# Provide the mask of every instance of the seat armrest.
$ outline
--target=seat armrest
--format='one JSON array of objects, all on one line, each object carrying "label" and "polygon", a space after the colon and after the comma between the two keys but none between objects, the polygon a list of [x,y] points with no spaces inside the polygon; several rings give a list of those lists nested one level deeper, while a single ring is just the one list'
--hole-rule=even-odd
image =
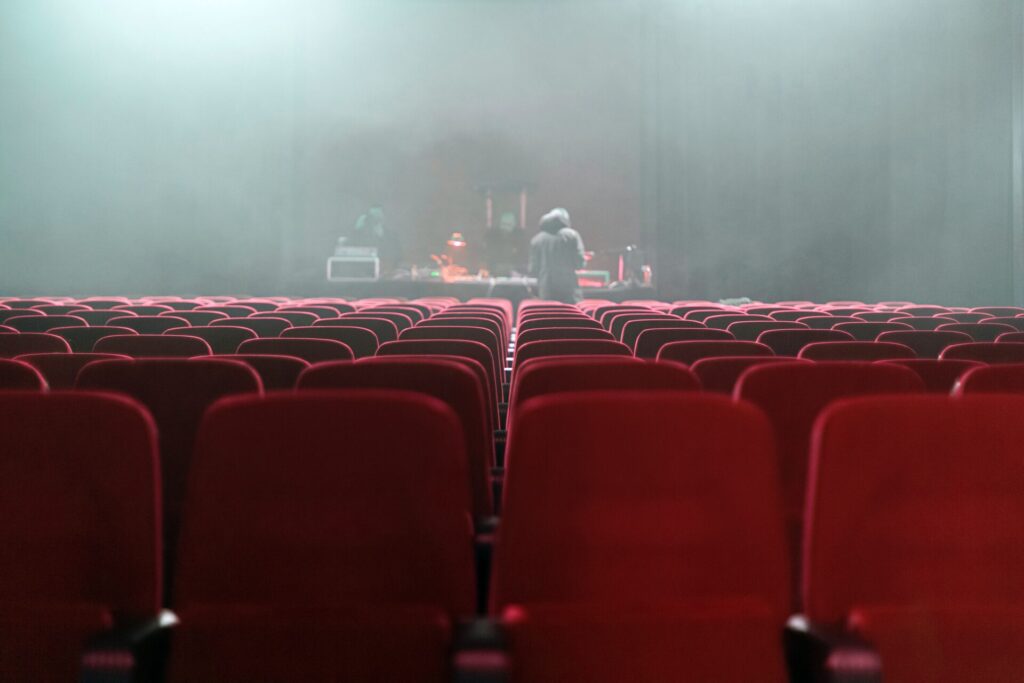
[{"label": "seat armrest", "polygon": [[794,615],[787,623],[784,635],[786,657],[793,683],[882,683],[881,659],[873,647],[855,634],[839,628],[812,623],[802,615]]},{"label": "seat armrest", "polygon": [[177,618],[171,611],[163,610],[159,615],[151,619],[124,625],[98,635],[87,643],[81,662],[81,683],[140,683],[159,680],[167,658],[170,631],[178,622]]},{"label": "seat armrest", "polygon": [[493,619],[481,617],[463,622],[457,626],[453,651],[453,682],[458,683],[506,683],[509,679],[508,671],[509,663],[504,632],[500,624]]}]

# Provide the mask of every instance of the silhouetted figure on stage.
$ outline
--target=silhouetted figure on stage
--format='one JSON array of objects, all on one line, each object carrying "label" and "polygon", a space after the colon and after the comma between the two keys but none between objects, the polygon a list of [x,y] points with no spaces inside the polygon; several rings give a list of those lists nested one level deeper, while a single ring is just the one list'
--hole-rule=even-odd
[{"label": "silhouetted figure on stage", "polygon": [[563,208],[556,208],[544,216],[540,222],[540,230],[530,242],[529,267],[530,276],[538,278],[539,298],[569,303],[576,303],[582,299],[575,271],[584,265],[584,247],[581,237],[577,231],[571,228],[571,221],[568,211]]},{"label": "silhouetted figure on stage", "polygon": [[394,231],[387,228],[385,224],[383,208],[378,205],[374,205],[365,213],[360,216],[351,232],[344,239],[343,247],[376,247],[381,264],[381,273],[391,272],[398,265],[402,257],[402,246],[400,238]]},{"label": "silhouetted figure on stage", "polygon": [[485,236],[486,258],[488,270],[492,276],[507,276],[523,272],[526,259],[527,240],[525,235],[525,231],[518,227],[515,214],[507,212],[501,215],[498,227],[488,230]]}]

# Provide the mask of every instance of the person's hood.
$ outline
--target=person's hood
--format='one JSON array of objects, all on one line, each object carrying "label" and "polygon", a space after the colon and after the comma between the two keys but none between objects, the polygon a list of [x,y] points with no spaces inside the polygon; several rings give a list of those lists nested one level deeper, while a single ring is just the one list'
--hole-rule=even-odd
[{"label": "person's hood", "polygon": [[544,215],[540,221],[540,229],[553,234],[559,232],[561,229],[571,227],[571,221],[570,216],[567,210],[563,208],[556,208]]}]

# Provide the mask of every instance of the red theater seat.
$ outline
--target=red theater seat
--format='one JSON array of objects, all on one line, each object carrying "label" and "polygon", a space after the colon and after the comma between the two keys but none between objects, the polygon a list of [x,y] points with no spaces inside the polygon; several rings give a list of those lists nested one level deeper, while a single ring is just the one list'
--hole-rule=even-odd
[{"label": "red theater seat", "polygon": [[219,398],[232,394],[262,392],[261,382],[256,372],[242,362],[210,359],[197,360],[174,358],[110,360],[90,363],[79,372],[75,387],[81,389],[119,392],[131,396],[149,409],[158,427],[165,521],[165,536],[168,557],[172,556],[176,546],[177,534],[197,429],[205,410]]},{"label": "red theater seat", "polygon": [[452,621],[458,616],[473,613],[475,601],[472,535],[465,455],[456,416],[440,401],[423,395],[385,391],[309,392],[227,399],[210,409],[201,431],[182,540],[175,603],[181,622],[174,635],[168,681],[447,681]]},{"label": "red theater seat", "polygon": [[377,357],[364,359],[355,363],[325,363],[314,366],[304,371],[296,384],[297,389],[389,389],[415,392],[432,396],[448,405],[460,420],[464,436],[469,467],[469,483],[474,503],[473,512],[479,519],[493,515],[491,471],[495,465],[492,415],[488,410],[486,385],[470,368],[459,362],[442,358]]},{"label": "red theater seat", "polygon": [[786,681],[779,631],[789,606],[785,557],[769,424],[756,410],[721,398],[676,392],[581,392],[539,397],[523,404],[510,446],[504,513],[496,545],[491,610],[503,619],[511,653],[512,681],[548,682],[574,680],[596,683],[628,681]]},{"label": "red theater seat", "polygon": [[845,625],[878,650],[885,681],[926,681],[933,683],[1016,681],[1024,667],[1024,515],[1024,463],[1019,454],[1024,440],[1024,396],[924,397],[875,398],[844,402],[827,410],[816,427],[809,494],[804,589],[806,614],[814,624]]},{"label": "red theater seat", "polygon": [[843,342],[820,342],[808,344],[801,349],[798,358],[817,361],[868,361],[898,359],[911,359],[916,358],[916,353],[910,347],[892,342],[881,342],[865,341]]},{"label": "red theater seat", "polygon": [[287,319],[275,317],[265,317],[261,318],[251,317],[231,317],[211,321],[211,326],[224,326],[243,327],[253,331],[259,338],[278,338],[284,330],[292,326]]},{"label": "red theater seat", "polygon": [[317,315],[307,312],[294,311],[272,310],[265,312],[258,312],[249,317],[250,320],[258,320],[263,318],[282,319],[288,321],[293,327],[308,326],[312,326],[320,319]]},{"label": "red theater seat", "polygon": [[15,334],[0,334],[0,358],[11,358],[30,353],[43,353],[60,352],[69,353],[71,349],[67,342],[59,336],[49,333],[19,333]]},{"label": "red theater seat", "polygon": [[940,331],[914,330],[912,331],[897,331],[883,333],[878,337],[878,341],[902,344],[914,350],[918,357],[935,359],[939,358],[945,348],[955,344],[969,343],[972,339],[964,333],[953,331]]},{"label": "red theater seat", "polygon": [[72,352],[91,352],[96,342],[105,337],[119,335],[137,335],[136,331],[128,328],[107,326],[98,326],[94,327],[78,327],[56,328],[49,332],[66,340]]},{"label": "red theater seat", "polygon": [[258,354],[226,354],[217,357],[218,359],[233,360],[241,361],[253,368],[259,376],[265,390],[269,391],[274,390],[293,389],[302,371],[311,366],[309,362],[298,357],[282,355]]},{"label": "red theater seat", "polygon": [[504,346],[492,331],[478,327],[413,327],[400,332],[399,340],[460,340],[477,342],[482,344],[490,350],[492,356],[493,370],[495,377],[502,377],[503,361],[506,355]]},{"label": "red theater seat", "polygon": [[701,329],[705,327],[701,322],[684,320],[668,316],[655,319],[648,319],[632,320],[626,323],[622,330],[621,341],[635,351],[637,340],[641,333],[648,329]]},{"label": "red theater seat", "polygon": [[758,321],[762,322],[779,323],[768,316],[751,315],[738,313],[727,313],[708,317],[703,320],[704,325],[711,329],[718,329],[727,330],[733,323],[740,322],[753,322]]},{"label": "red theater seat", "polygon": [[75,317],[86,321],[89,326],[106,326],[111,319],[121,317],[126,317],[124,311],[110,310],[85,310],[75,312]]},{"label": "red theater seat", "polygon": [[487,329],[501,342],[502,348],[506,348],[508,343],[507,326],[492,317],[481,316],[476,318],[468,314],[464,316],[437,316],[426,319],[418,323],[417,327],[475,327]]},{"label": "red theater seat", "polygon": [[44,377],[34,366],[21,360],[9,359],[0,359],[0,390],[45,390],[49,387]]},{"label": "red theater seat", "polygon": [[102,337],[93,345],[93,352],[123,354],[134,358],[185,357],[208,355],[212,353],[208,343],[199,337],[156,334],[136,334],[134,335],[115,335]]},{"label": "red theater seat", "polygon": [[[829,329],[814,329],[798,330],[770,330],[762,333],[758,338],[758,342],[771,348],[775,355],[796,357],[802,348],[809,344],[819,342],[854,341],[853,336],[848,333]],[[805,323],[807,318],[800,321]]]},{"label": "red theater seat", "polygon": [[812,329],[825,330],[830,330],[839,324],[863,322],[862,320],[849,316],[833,315],[829,314],[819,313],[820,315],[802,318],[798,321]]},{"label": "red theater seat", "polygon": [[44,317],[44,313],[30,309],[8,309],[0,309],[0,323],[6,324],[9,319],[20,317]]},{"label": "red theater seat", "polygon": [[945,348],[940,357],[944,359],[959,360],[971,360],[991,364],[1024,363],[1024,343],[1018,342],[975,342],[973,343],[958,344]]},{"label": "red theater seat", "polygon": [[222,305],[204,305],[192,310],[203,311],[213,311],[222,313],[231,318],[242,317],[247,317],[257,312],[253,307],[246,306],[221,304]]},{"label": "red theater seat", "polygon": [[768,347],[756,342],[723,340],[725,341],[683,341],[673,342],[663,345],[658,353],[657,361],[670,361],[690,365],[703,358],[734,356],[773,356],[772,350]]},{"label": "red theater seat", "polygon": [[161,304],[130,304],[114,306],[112,310],[116,310],[136,316],[144,317],[157,316],[161,314],[173,311],[172,307]]},{"label": "red theater seat", "polygon": [[94,353],[76,353],[42,353],[22,355],[16,359],[32,365],[43,376],[51,389],[70,389],[74,388],[78,374],[82,368],[92,362],[100,360],[130,359],[130,357],[116,354]]},{"label": "red theater seat", "polygon": [[237,353],[246,355],[257,354],[284,355],[299,358],[311,363],[340,360],[354,360],[354,355],[351,349],[341,342],[330,339],[284,338],[259,338],[246,341],[239,345]]},{"label": "red theater seat", "polygon": [[764,364],[784,362],[788,363],[801,362],[796,359],[786,357],[764,356],[740,356],[736,357],[708,357],[697,360],[690,366],[690,370],[697,376],[704,391],[729,394],[731,395],[739,378],[747,368]]},{"label": "red theater seat", "polygon": [[48,332],[55,328],[70,327],[83,327],[88,324],[84,319],[71,315],[45,315],[41,316],[26,316],[9,318],[4,324],[20,332]]},{"label": "red theater seat", "polygon": [[[373,307],[360,309],[358,315],[372,315],[370,316],[386,319],[392,321],[400,332],[413,326],[413,320],[407,312],[400,312]],[[348,314],[342,314],[342,318],[348,317]]]},{"label": "red theater seat", "polygon": [[614,341],[611,333],[603,329],[591,328],[533,328],[519,334],[516,339],[516,345],[522,345],[536,341],[544,341],[566,339],[594,339]]},{"label": "red theater seat", "polygon": [[1009,325],[992,323],[954,323],[943,325],[937,328],[938,331],[951,331],[964,333],[971,337],[974,342],[994,342],[998,336],[1004,333],[1017,331],[1016,328]]},{"label": "red theater seat", "polygon": [[603,329],[599,322],[590,318],[580,315],[571,315],[573,316],[551,317],[542,317],[526,319],[521,319],[520,323],[517,328],[517,332],[521,333],[531,329],[554,327],[564,328],[567,327],[579,327],[599,329]]},{"label": "red theater seat", "polygon": [[806,325],[798,322],[789,322],[770,320],[756,320],[754,321],[740,321],[730,324],[727,329],[732,334],[736,340],[743,341],[756,341],[760,334],[765,331],[771,330],[794,329],[808,329]]},{"label": "red theater seat", "polygon": [[966,371],[958,380],[953,391],[953,395],[962,395],[978,393],[1024,393],[1024,363],[1017,364],[991,365],[992,366],[979,365]]},{"label": "red theater seat", "polygon": [[486,373],[487,389],[492,412],[497,422],[497,407],[500,385],[499,379],[494,374],[495,364],[491,350],[482,343],[463,340],[418,340],[403,340],[382,344],[378,350],[378,356],[449,356],[467,358],[479,363]]},{"label": "red theater seat", "polygon": [[955,323],[956,321],[950,318],[942,317],[906,317],[899,319],[899,322],[908,325],[916,330],[927,331],[933,331],[942,325]]},{"label": "red theater seat", "polygon": [[831,328],[837,330],[849,333],[858,341],[872,342],[876,340],[880,334],[887,332],[903,330],[913,330],[912,326],[896,321],[891,322],[866,322],[840,323]]},{"label": "red theater seat", "polygon": [[159,480],[154,427],[145,410],[127,398],[81,392],[0,392],[0,434],[4,435],[0,463],[0,631],[0,681],[83,681],[80,664],[86,642],[101,632],[155,617],[161,606]]},{"label": "red theater seat", "polygon": [[875,394],[924,392],[924,384],[913,371],[900,366],[878,363],[848,362],[798,363],[754,366],[742,374],[734,390],[735,399],[749,402],[761,408],[774,426],[778,451],[777,471],[782,485],[784,513],[794,570],[798,565],[811,431],[818,414],[834,401],[846,397]]},{"label": "red theater seat", "polygon": [[642,331],[638,337],[634,349],[634,354],[637,358],[648,359],[655,359],[663,346],[673,342],[690,341],[727,341],[736,339],[727,330],[696,329],[655,328]]},{"label": "red theater seat", "polygon": [[173,328],[191,325],[188,321],[180,317],[169,315],[162,316],[153,315],[151,316],[129,316],[113,318],[108,321],[107,326],[124,327],[132,329],[140,334],[153,335],[161,334]]},{"label": "red theater seat", "polygon": [[249,339],[253,339],[257,337],[256,333],[246,327],[222,326],[200,326],[173,328],[163,333],[169,335],[188,336],[200,338],[207,342],[213,354],[232,354],[236,352],[240,344]]},{"label": "red theater seat", "polygon": [[341,342],[350,348],[355,358],[371,357],[376,354],[379,345],[378,338],[371,330],[357,327],[309,326],[302,327],[291,327],[282,332],[281,337],[287,339],[293,338],[312,339],[329,339]]},{"label": "red theater seat", "polygon": [[516,380],[512,387],[509,403],[509,430],[514,421],[514,416],[524,402],[536,397],[559,393],[583,391],[654,391],[661,390],[684,391],[698,391],[702,388],[695,375],[681,365],[673,363],[647,362],[631,357],[603,356],[537,358],[524,363],[517,373]]},{"label": "red theater seat", "polygon": [[935,393],[949,394],[959,377],[964,373],[974,367],[978,367],[982,364],[972,361],[927,359],[914,359],[910,360],[904,360],[882,361],[906,367],[914,371],[923,381],[928,392]]},{"label": "red theater seat", "polygon": [[206,311],[188,310],[190,311],[174,311],[170,313],[162,314],[161,317],[169,316],[183,319],[193,326],[209,326],[213,321],[228,318],[227,314],[221,312],[204,310]]},{"label": "red theater seat", "polygon": [[376,335],[379,344],[398,340],[398,327],[391,321],[384,318],[375,318],[371,316],[363,316],[353,315],[344,317],[321,319],[315,323],[313,327],[351,327],[370,330]]},{"label": "red theater seat", "polygon": [[521,345],[517,345],[515,352],[514,367],[533,358],[552,356],[606,355],[631,356],[632,352],[629,348],[620,342],[604,340],[561,340],[539,341]]}]

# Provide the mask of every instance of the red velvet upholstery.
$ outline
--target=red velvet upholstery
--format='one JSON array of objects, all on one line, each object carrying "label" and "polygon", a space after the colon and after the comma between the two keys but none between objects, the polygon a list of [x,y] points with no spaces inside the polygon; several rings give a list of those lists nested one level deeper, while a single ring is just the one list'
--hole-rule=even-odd
[{"label": "red velvet upholstery", "polygon": [[151,335],[160,334],[172,328],[191,326],[187,320],[173,315],[154,315],[145,316],[141,315],[112,318],[107,322],[107,326],[122,327],[127,327],[141,334]]},{"label": "red velvet upholstery", "polygon": [[379,344],[377,336],[371,330],[359,327],[311,326],[286,328],[281,334],[281,338],[329,339],[341,342],[350,348],[355,358],[371,357],[376,354]]},{"label": "red velvet upholstery", "polygon": [[963,332],[930,330],[915,330],[911,331],[896,331],[883,333],[878,337],[878,341],[897,343],[907,346],[913,349],[919,358],[937,359],[945,348],[952,345],[971,342],[971,337]]},{"label": "red velvet upholstery", "polygon": [[912,326],[899,322],[898,319],[890,322],[875,321],[873,322],[851,322],[838,324],[831,328],[837,330],[846,332],[850,334],[858,341],[875,341],[880,334],[887,332],[905,330],[913,330]]},{"label": "red velvet upholstery", "polygon": [[508,628],[516,681],[731,680],[786,681],[778,635],[789,605],[784,548],[769,424],[755,409],[722,398],[677,392],[587,392],[544,396],[524,403],[510,441],[504,515],[496,547],[491,610],[503,616]]},{"label": "red velvet upholstery", "polygon": [[935,393],[949,394],[958,378],[969,369],[982,365],[973,361],[926,359],[913,359],[909,360],[903,360],[881,361],[906,367],[914,371],[923,381],[928,392]]},{"label": "red velvet upholstery", "polygon": [[340,360],[352,360],[354,355],[351,349],[346,345],[336,340],[329,339],[283,338],[259,338],[246,341],[239,345],[237,353],[246,355],[257,354],[284,355],[297,357],[312,363]]},{"label": "red velvet upholstery", "polygon": [[215,320],[209,324],[213,326],[226,326],[243,327],[252,330],[259,338],[278,338],[284,330],[292,326],[290,321],[279,317],[267,317],[257,318],[245,316],[247,317],[232,317]]},{"label": "red velvet upholstery", "polygon": [[266,354],[226,354],[218,357],[227,360],[238,360],[244,362],[255,370],[259,376],[265,390],[269,391],[273,390],[290,389],[294,387],[301,373],[305,368],[310,367],[310,363],[298,357]]},{"label": "red velvet upholstery", "polygon": [[46,379],[37,369],[30,364],[20,360],[0,358],[0,390],[45,390],[49,387]]},{"label": "red velvet upholstery", "polygon": [[448,405],[460,420],[467,453],[474,514],[479,517],[494,515],[491,488],[491,469],[495,466],[493,434],[494,427],[488,407],[485,382],[469,368],[456,361],[438,357],[413,358],[400,356],[391,357],[383,356],[364,359],[354,363],[345,362],[323,363],[306,369],[299,378],[296,389],[390,389],[416,392],[432,396]]},{"label": "red velvet upholstery", "polygon": [[515,420],[515,416],[523,403],[533,398],[558,393],[585,391],[699,391],[701,387],[697,377],[687,369],[676,363],[646,362],[630,357],[604,356],[576,357],[557,357],[537,358],[524,363],[517,373],[516,380],[512,387],[509,403],[509,430]]},{"label": "red velvet upholstery", "polygon": [[944,359],[963,360],[972,360],[989,364],[1024,363],[1024,342],[974,342],[954,345],[945,348],[940,357]]},{"label": "red velvet upholstery", "polygon": [[734,398],[752,403],[763,410],[773,425],[777,447],[777,473],[781,483],[785,517],[793,568],[797,568],[807,478],[808,458],[811,430],[817,417],[831,402],[845,397],[876,394],[918,392],[924,392],[924,384],[913,371],[899,366],[877,363],[848,362],[778,364],[755,366],[745,371],[736,384]]},{"label": "red velvet upholstery", "polygon": [[11,358],[30,353],[43,353],[60,352],[69,353],[71,349],[67,342],[59,336],[49,333],[19,333],[15,334],[0,334],[0,358]]},{"label": "red velvet upholstery", "polygon": [[[764,332],[758,337],[757,341],[771,348],[776,355],[796,357],[802,348],[810,343],[842,341],[854,341],[853,336],[848,333],[829,329],[797,329],[795,330],[771,330]],[[802,319],[801,322],[806,323],[808,319]]]},{"label": "red velvet upholstery", "polygon": [[35,368],[44,378],[51,389],[74,389],[78,373],[83,367],[92,362],[100,360],[130,359],[130,357],[117,354],[91,353],[42,353],[19,356],[18,360],[26,362]]},{"label": "red velvet upholstery", "polygon": [[658,361],[670,361],[689,365],[703,358],[734,356],[773,356],[772,350],[768,347],[757,342],[724,340],[725,341],[683,341],[671,342],[662,346],[657,355]]},{"label": "red velvet upholstery", "polygon": [[820,623],[847,624],[879,649],[885,681],[984,682],[1015,680],[1024,666],[1024,520],[1024,463],[1019,454],[1024,438],[1024,397],[999,395],[964,397],[891,397],[846,401],[825,411],[815,430],[805,554],[804,602],[809,618]]},{"label": "red velvet upholstery", "polygon": [[642,331],[637,338],[634,348],[634,355],[639,358],[648,359],[656,359],[662,347],[672,342],[691,341],[726,341],[735,339],[733,335],[725,330],[714,330],[706,328],[681,329],[673,327],[667,328],[653,328]]},{"label": "red velvet upholstery", "polygon": [[741,320],[728,325],[727,329],[738,341],[756,341],[762,332],[770,330],[793,329],[808,329],[807,326],[799,322],[788,322],[769,319],[770,320],[759,320],[745,321]]},{"label": "red velvet upholstery", "polygon": [[169,681],[445,680],[450,619],[473,611],[475,600],[472,536],[465,456],[456,415],[440,401],[423,395],[389,391],[311,391],[225,399],[210,410],[203,424],[189,496],[176,585],[176,611],[182,619],[173,644]]},{"label": "red velvet upholstery", "polygon": [[817,361],[869,361],[895,359],[913,359],[917,356],[913,349],[904,345],[892,342],[855,341],[851,342],[835,341],[837,342],[817,342],[809,344],[803,347],[798,355],[799,358]]},{"label": "red velvet upholstery", "polygon": [[21,332],[48,332],[55,328],[62,327],[84,327],[88,324],[84,319],[71,315],[54,315],[11,317],[4,324]]},{"label": "red velvet upholstery", "polygon": [[79,372],[76,386],[80,389],[114,391],[127,394],[146,406],[154,418],[158,428],[164,499],[165,537],[169,557],[173,554],[197,431],[205,410],[219,398],[235,393],[259,393],[262,389],[258,375],[250,367],[238,361],[207,359],[198,360],[170,358],[135,360],[109,360],[90,363]]},{"label": "red velvet upholstery", "polygon": [[739,356],[735,357],[710,357],[699,359],[690,366],[690,370],[697,376],[704,391],[723,393],[731,395],[739,378],[747,368],[758,365],[784,362],[788,363],[799,362],[795,359],[786,357],[764,356]]},{"label": "red velvet upholstery", "polygon": [[620,342],[604,340],[560,340],[538,341],[516,346],[514,360],[514,368],[529,359],[550,356],[599,355],[632,356],[632,352],[628,347]]},{"label": "red velvet upholstery", "polygon": [[939,331],[954,331],[964,333],[971,337],[974,342],[994,342],[999,335],[1004,333],[1017,331],[1015,327],[1008,325],[996,323],[953,323],[940,326],[936,329]]},{"label": "red velvet upholstery", "polygon": [[1019,393],[1024,392],[1024,363],[1004,364],[987,366],[981,365],[969,369],[961,375],[952,393],[959,396],[978,393]]},{"label": "red velvet upholstery", "polygon": [[79,392],[0,392],[0,508],[0,679],[7,681],[76,681],[85,640],[118,623],[155,616],[160,607],[160,485],[153,423],[143,408],[125,397]]},{"label": "red velvet upholstery", "polygon": [[68,344],[72,352],[79,353],[92,352],[96,342],[105,337],[117,335],[137,335],[136,331],[129,328],[103,325],[103,326],[54,328],[50,333],[62,337]]},{"label": "red velvet upholstery", "polygon": [[175,357],[184,358],[211,354],[210,346],[200,337],[156,334],[138,334],[134,335],[116,335],[106,336],[96,341],[92,352],[122,354],[137,358],[168,358]]},{"label": "red velvet upholstery", "polygon": [[246,340],[256,338],[256,333],[246,327],[226,326],[203,326],[181,327],[169,329],[163,334],[198,337],[206,341],[214,354],[232,354],[236,352],[239,345]]}]

